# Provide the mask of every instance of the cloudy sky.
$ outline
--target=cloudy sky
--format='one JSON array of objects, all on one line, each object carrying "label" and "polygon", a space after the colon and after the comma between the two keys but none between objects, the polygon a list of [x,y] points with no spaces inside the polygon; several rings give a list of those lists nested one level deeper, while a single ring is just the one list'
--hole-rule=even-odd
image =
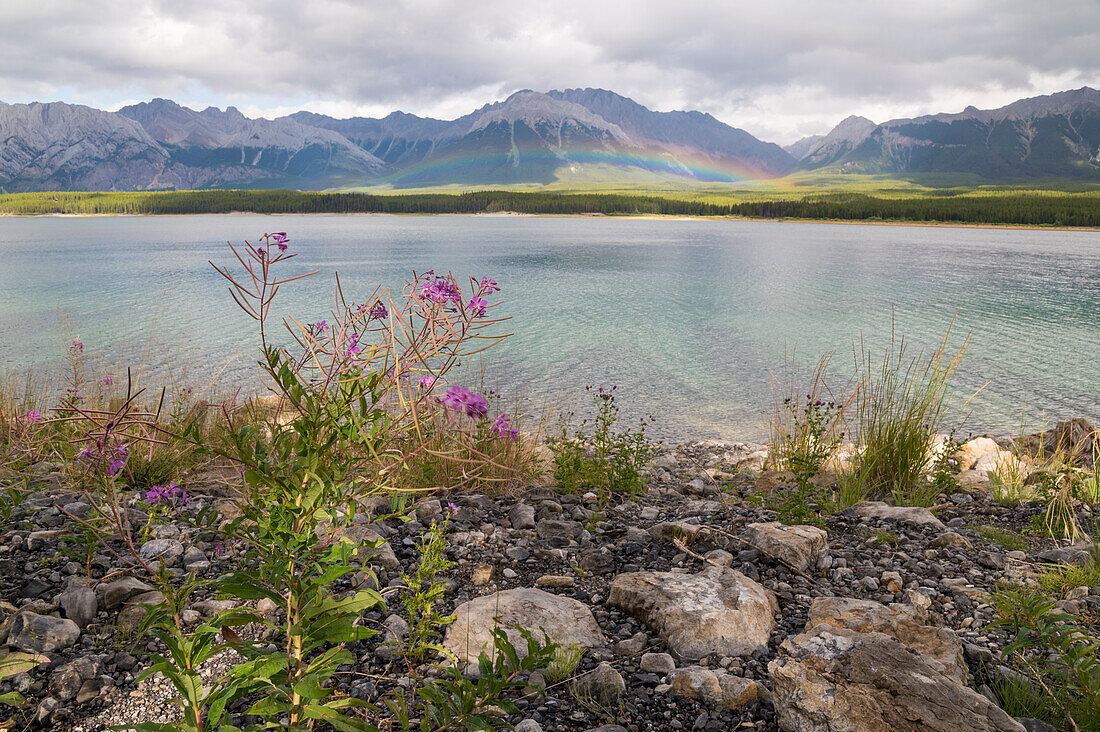
[{"label": "cloudy sky", "polygon": [[0,99],[9,103],[58,100],[111,109],[160,95],[194,107],[235,105],[251,116],[274,116],[304,109],[340,116],[383,115],[395,109],[450,119],[523,88],[604,87],[626,95],[656,110],[700,109],[766,140],[786,143],[808,134],[825,132],[844,116],[857,113],[877,121],[920,114],[999,106],[1019,98],[1089,85],[1100,88],[1100,0],[759,0],[664,1],[390,0],[2,0],[0,7]]}]

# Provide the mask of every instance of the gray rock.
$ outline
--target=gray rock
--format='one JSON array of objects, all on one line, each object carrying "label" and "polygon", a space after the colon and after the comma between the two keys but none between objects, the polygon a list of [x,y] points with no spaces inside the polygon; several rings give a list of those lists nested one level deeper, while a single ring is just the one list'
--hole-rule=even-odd
[{"label": "gray rock", "polygon": [[140,557],[147,562],[154,562],[163,561],[165,565],[170,567],[178,564],[184,553],[184,546],[177,539],[154,539],[143,543],[139,550]]},{"label": "gray rock", "polygon": [[9,621],[7,644],[11,647],[28,652],[47,653],[67,648],[75,643],[81,635],[80,627],[72,620],[40,615],[26,611],[18,613]]},{"label": "gray rock", "polygon": [[75,699],[86,681],[96,678],[102,671],[102,666],[97,659],[90,657],[82,657],[58,667],[49,676],[49,689],[51,694],[63,702]]},{"label": "gray rock", "polygon": [[666,522],[655,525],[649,529],[649,533],[653,539],[671,541],[674,539],[679,539],[689,543],[694,541],[703,527],[697,524],[690,523],[683,521],[676,521],[674,522]]},{"label": "gray rock", "polygon": [[729,656],[751,655],[765,647],[771,632],[776,626],[774,615],[779,609],[773,594],[741,573],[725,567],[709,566],[696,575],[665,572],[642,572],[622,574],[614,579],[607,603],[623,610],[644,622],[665,640],[673,654],[681,659],[696,660],[713,653]]},{"label": "gray rock", "polygon": [[98,602],[95,592],[86,586],[77,584],[72,586],[60,594],[58,598],[58,603],[66,617],[74,621],[82,628],[86,626],[95,619],[98,609]]},{"label": "gray rock", "polygon": [[136,597],[146,592],[152,592],[153,588],[141,580],[130,577],[125,577],[101,585],[95,590],[102,599],[103,610],[116,610],[120,608],[132,598]]},{"label": "gray rock", "polygon": [[869,600],[841,597],[822,597],[814,599],[809,610],[805,631],[824,626],[864,633],[878,632],[893,637],[907,647],[941,664],[946,675],[962,684],[966,684],[968,676],[962,643],[951,629],[934,626],[928,612],[914,605],[904,604],[885,605]]},{"label": "gray rock", "polygon": [[613,645],[613,649],[616,654],[623,656],[632,656],[642,652],[648,643],[648,637],[646,633],[642,632],[638,632],[628,639],[619,641]]},{"label": "gray rock", "polygon": [[515,732],[543,732],[543,729],[539,723],[532,719],[525,719],[514,726]]},{"label": "gray rock", "polygon": [[675,663],[671,655],[666,653],[645,653],[640,657],[639,668],[644,672],[657,674],[663,676],[675,670]]},{"label": "gray rock", "polygon": [[410,627],[407,621],[403,618],[395,614],[392,614],[384,620],[384,625],[387,629],[385,641],[401,642],[408,638],[410,631]]},{"label": "gray rock", "polygon": [[526,655],[526,644],[519,631],[524,628],[538,638],[545,632],[551,641],[564,645],[572,643],[588,648],[606,645],[603,634],[587,606],[574,599],[551,594],[537,589],[526,588],[507,590],[477,598],[462,604],[455,611],[456,621],[447,627],[443,645],[464,663],[476,664],[479,655],[483,650],[491,654],[493,650],[493,628],[501,628],[521,656]]},{"label": "gray rock", "polygon": [[589,698],[597,700],[604,705],[610,705],[615,704],[626,689],[625,682],[620,673],[607,663],[603,662],[595,669],[576,678],[573,682],[573,690],[575,694],[583,698]]},{"label": "gray rock", "polygon": [[389,569],[395,569],[400,568],[401,564],[389,542],[384,540],[377,530],[364,523],[359,523],[357,516],[356,522],[349,526],[340,528],[333,533],[333,539],[338,541],[345,538],[358,547],[352,558],[362,563],[373,563]]},{"label": "gray rock", "polygon": [[536,529],[537,534],[540,539],[574,539],[579,538],[584,528],[579,522],[566,520],[542,519],[537,522]]},{"label": "gray rock", "polygon": [[672,673],[671,690],[673,694],[701,700],[711,705],[727,709],[735,709],[755,700],[771,698],[765,688],[755,681],[731,675],[720,669],[710,669],[697,666],[690,666],[676,670]]},{"label": "gray rock", "polygon": [[524,503],[517,503],[509,512],[508,517],[513,529],[519,530],[524,529],[533,529],[536,527],[534,507]]},{"label": "gray rock", "polygon": [[865,519],[877,519],[893,521],[899,521],[924,526],[930,526],[941,530],[945,528],[944,524],[926,508],[890,506],[883,502],[873,501],[863,501],[854,505],[851,510],[858,516]]}]

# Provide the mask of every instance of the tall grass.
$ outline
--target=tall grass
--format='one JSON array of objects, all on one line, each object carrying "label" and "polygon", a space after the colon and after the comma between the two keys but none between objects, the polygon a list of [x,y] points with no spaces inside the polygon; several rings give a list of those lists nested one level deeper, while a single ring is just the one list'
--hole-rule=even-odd
[{"label": "tall grass", "polygon": [[862,450],[857,463],[860,479],[871,496],[891,495],[898,505],[932,505],[939,491],[923,478],[935,436],[942,426],[949,404],[948,391],[951,379],[957,370],[970,342],[969,335],[953,355],[948,354],[950,326],[943,339],[930,355],[921,352],[911,356],[907,342],[892,331],[890,344],[882,352],[881,359],[861,340],[854,353],[857,371],[861,376],[856,404],[856,420]]}]

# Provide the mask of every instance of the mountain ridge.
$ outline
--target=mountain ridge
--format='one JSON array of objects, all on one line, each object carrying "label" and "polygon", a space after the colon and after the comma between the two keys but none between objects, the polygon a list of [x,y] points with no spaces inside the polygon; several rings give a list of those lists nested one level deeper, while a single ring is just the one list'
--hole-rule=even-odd
[{"label": "mountain ridge", "polygon": [[726,183],[804,172],[905,176],[926,173],[960,173],[991,181],[1041,179],[1100,180],[1100,91],[1086,87],[1019,100],[991,111],[968,106],[963,111],[889,120],[878,124],[861,117],[849,116],[827,134],[808,137],[782,148],[700,111],[652,111],[634,100],[605,89],[522,90],[449,121],[396,111],[380,118],[339,118],[303,111],[272,119],[247,117],[234,107],[195,110],[160,97],[111,112],[60,102],[0,105],[0,192],[43,190],[144,190],[198,188],[295,188],[304,190],[381,185],[398,188],[450,185],[546,185],[550,183],[635,180],[675,184]]}]

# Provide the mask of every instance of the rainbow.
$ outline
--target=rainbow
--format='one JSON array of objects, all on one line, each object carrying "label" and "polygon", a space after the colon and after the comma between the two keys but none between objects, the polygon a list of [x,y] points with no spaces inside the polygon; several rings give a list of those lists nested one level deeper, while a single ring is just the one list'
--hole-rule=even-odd
[{"label": "rainbow", "polygon": [[[753,183],[755,187],[777,176],[758,167],[741,162],[708,156],[692,150],[615,149],[577,146],[552,149],[544,147],[506,152],[479,150],[454,150],[399,170],[377,181],[398,187],[435,185],[458,182],[474,184],[495,183],[541,183],[568,182],[569,171],[583,172],[583,168],[601,166],[631,169],[652,175],[700,183]],[[511,171],[515,171],[515,180],[509,180]]]}]

